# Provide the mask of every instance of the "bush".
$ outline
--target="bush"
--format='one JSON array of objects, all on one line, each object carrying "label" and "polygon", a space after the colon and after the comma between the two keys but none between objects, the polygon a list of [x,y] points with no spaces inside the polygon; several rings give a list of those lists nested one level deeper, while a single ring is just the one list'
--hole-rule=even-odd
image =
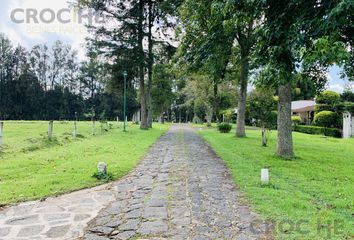
[{"label": "bush", "polygon": [[218,125],[218,131],[220,131],[222,133],[229,133],[231,131],[232,127],[232,125],[228,123],[222,123]]},{"label": "bush", "polygon": [[342,137],[342,133],[339,129],[333,128],[327,128],[314,126],[310,126],[298,125],[296,126],[294,126],[293,129],[294,131],[309,134],[318,135],[322,135],[340,138]]},{"label": "bush", "polygon": [[225,121],[230,122],[231,122],[235,119],[236,113],[235,115],[235,110],[233,109],[227,109],[223,111],[221,111],[222,116],[223,115],[224,115]]},{"label": "bush", "polygon": [[204,122],[198,117],[198,116],[194,116],[192,122],[195,124],[200,124]]},{"label": "bush", "polygon": [[353,92],[349,90],[345,90],[341,95],[341,98],[343,102],[354,102],[354,92]]},{"label": "bush", "polygon": [[331,106],[327,104],[316,104],[315,107],[315,111],[316,113],[324,111],[332,111],[336,110],[334,108],[334,106]]},{"label": "bush", "polygon": [[317,104],[327,104],[332,106],[340,102],[341,97],[340,96],[337,92],[331,91],[328,90],[321,93],[317,96],[316,101]]},{"label": "bush", "polygon": [[292,121],[293,125],[297,125],[301,124],[302,121],[300,116],[292,116]]},{"label": "bush", "polygon": [[316,126],[325,127],[339,127],[340,125],[340,117],[337,113],[330,111],[321,111],[315,115],[314,122],[314,123]]}]

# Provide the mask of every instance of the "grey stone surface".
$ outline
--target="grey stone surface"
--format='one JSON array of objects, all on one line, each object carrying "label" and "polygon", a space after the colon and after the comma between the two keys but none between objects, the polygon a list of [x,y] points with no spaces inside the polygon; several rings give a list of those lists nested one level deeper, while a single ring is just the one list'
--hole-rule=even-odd
[{"label": "grey stone surface", "polygon": [[69,213],[59,213],[57,214],[45,214],[43,217],[45,221],[56,221],[65,219],[69,218],[71,214]]},{"label": "grey stone surface", "polygon": [[0,237],[4,237],[8,235],[10,233],[10,229],[12,228],[8,227],[2,228],[1,226],[0,231]]},{"label": "grey stone surface", "polygon": [[176,125],[171,128],[169,132],[160,138],[154,145],[135,169],[120,181],[105,185],[64,195],[56,198],[49,198],[44,201],[37,201],[20,204],[0,210],[0,240],[8,240],[53,239],[68,240],[153,239],[258,239],[271,239],[271,235],[253,234],[250,228],[252,222],[257,220],[257,216],[250,211],[240,200],[241,195],[235,186],[227,168],[211,149],[190,127],[183,125]]},{"label": "grey stone surface", "polygon": [[144,235],[153,235],[167,233],[168,227],[166,223],[162,221],[147,221],[149,222],[144,222],[142,223],[140,229],[139,227],[138,233]]},{"label": "grey stone surface", "polygon": [[[104,208],[115,199],[115,192],[113,192],[110,184],[75,192],[54,198],[48,198],[44,201],[36,201],[23,203],[0,210],[0,240],[27,240],[34,239],[38,240],[49,239],[71,240],[83,236],[86,225],[90,221],[96,216],[100,210]],[[100,221],[105,224],[109,222],[114,223],[110,215],[105,221]],[[112,228],[117,227],[112,225]]]},{"label": "grey stone surface", "polygon": [[39,216],[37,215],[28,215],[30,216],[25,216],[12,218],[8,220],[5,221],[5,224],[10,225],[22,225],[33,224],[33,222],[37,221]]},{"label": "grey stone surface", "polygon": [[[99,227],[107,227],[114,228],[113,232],[104,236],[111,239],[227,239],[234,239],[245,236],[249,239],[268,239],[270,236],[255,235],[249,230],[250,223],[256,219],[255,215],[240,202],[240,194],[234,184],[227,168],[211,149],[190,127],[183,125],[175,126],[155,144],[134,171],[120,181],[116,182],[113,186],[117,198],[108,207],[100,212],[96,219],[92,220],[86,229],[86,238],[92,234],[92,229]],[[246,228],[239,228],[241,221]]]},{"label": "grey stone surface", "polygon": [[60,226],[52,227],[47,231],[46,236],[49,238],[59,238],[65,236],[69,229],[70,229],[70,225],[63,225],[65,226]]},{"label": "grey stone surface", "polygon": [[27,237],[37,235],[43,230],[45,226],[43,225],[35,225],[31,226],[23,227],[19,232],[17,236],[20,237]]},{"label": "grey stone surface", "polygon": [[121,233],[120,233],[113,239],[126,240],[127,240],[135,236],[136,234],[136,232],[132,231],[126,231]]}]

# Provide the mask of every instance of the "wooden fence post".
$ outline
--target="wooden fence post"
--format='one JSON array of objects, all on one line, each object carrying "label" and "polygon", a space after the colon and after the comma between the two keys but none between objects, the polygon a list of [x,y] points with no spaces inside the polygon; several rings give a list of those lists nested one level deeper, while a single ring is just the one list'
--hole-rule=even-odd
[{"label": "wooden fence post", "polygon": [[92,120],[92,135],[96,135],[96,129],[95,120]]},{"label": "wooden fence post", "polygon": [[2,147],[3,141],[3,128],[4,122],[0,122],[0,147]]},{"label": "wooden fence post", "polygon": [[51,140],[52,140],[53,134],[53,121],[49,121],[48,130],[48,139]]},{"label": "wooden fence post", "polygon": [[74,120],[74,124],[73,133],[73,137],[76,138],[77,136],[77,122],[78,121]]}]

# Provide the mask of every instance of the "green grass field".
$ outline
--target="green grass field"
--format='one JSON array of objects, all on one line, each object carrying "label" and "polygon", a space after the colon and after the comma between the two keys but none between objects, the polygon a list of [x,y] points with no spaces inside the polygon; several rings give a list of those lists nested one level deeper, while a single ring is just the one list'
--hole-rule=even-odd
[{"label": "green grass field", "polygon": [[78,122],[78,136],[75,140],[71,135],[73,128],[73,123],[65,122],[54,122],[54,137],[53,141],[48,141],[47,136],[48,122],[17,122],[11,121],[4,124],[3,148],[0,153],[0,205],[41,198],[102,184],[102,182],[92,177],[97,170],[97,163],[104,160],[108,165],[108,171],[115,180],[128,173],[138,162],[152,144],[168,129],[170,125],[163,125],[155,124],[153,130],[143,131],[136,125],[129,124],[127,133],[122,133],[122,122],[117,129],[117,123],[111,122],[112,129],[101,134],[100,123],[96,123],[97,135],[92,136],[91,122]]},{"label": "green grass field", "polygon": [[[352,239],[354,235],[354,210],[353,206],[354,200],[354,139],[344,140],[298,133],[294,133],[294,141],[297,159],[286,161],[275,156],[276,142],[276,131],[271,134],[269,147],[261,147],[261,132],[257,130],[247,130],[248,137],[243,139],[234,137],[234,128],[230,134],[219,134],[215,128],[205,129],[199,132],[210,144],[231,170],[235,181],[253,208],[266,220],[274,220],[276,239],[315,239]],[[269,186],[261,186],[260,181],[260,173],[262,167],[270,167],[271,182]]]}]

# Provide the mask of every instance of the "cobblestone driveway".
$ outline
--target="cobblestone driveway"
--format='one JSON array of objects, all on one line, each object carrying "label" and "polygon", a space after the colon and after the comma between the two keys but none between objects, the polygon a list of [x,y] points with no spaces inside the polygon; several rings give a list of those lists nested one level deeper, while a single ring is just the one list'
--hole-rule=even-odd
[{"label": "cobblestone driveway", "polygon": [[270,238],[262,235],[253,234],[250,227],[250,223],[256,221],[256,216],[240,202],[240,195],[232,180],[226,167],[205,142],[190,128],[182,125],[172,127],[170,131],[157,142],[134,172],[122,180],[114,184],[112,189],[116,192],[117,199],[106,208],[93,220],[89,224],[85,231],[85,236],[81,239],[92,240],[125,239],[261,239]]},{"label": "cobblestone driveway", "polygon": [[91,240],[126,239],[237,239],[266,239],[266,236],[252,234],[250,224],[256,220],[256,216],[247,209],[240,201],[240,195],[232,180],[226,167],[210,148],[189,126],[175,126],[155,144],[134,171],[119,181],[107,185],[80,191],[54,198],[48,198],[45,202],[37,201],[20,204],[0,211],[0,240],[6,240],[79,239]]}]

